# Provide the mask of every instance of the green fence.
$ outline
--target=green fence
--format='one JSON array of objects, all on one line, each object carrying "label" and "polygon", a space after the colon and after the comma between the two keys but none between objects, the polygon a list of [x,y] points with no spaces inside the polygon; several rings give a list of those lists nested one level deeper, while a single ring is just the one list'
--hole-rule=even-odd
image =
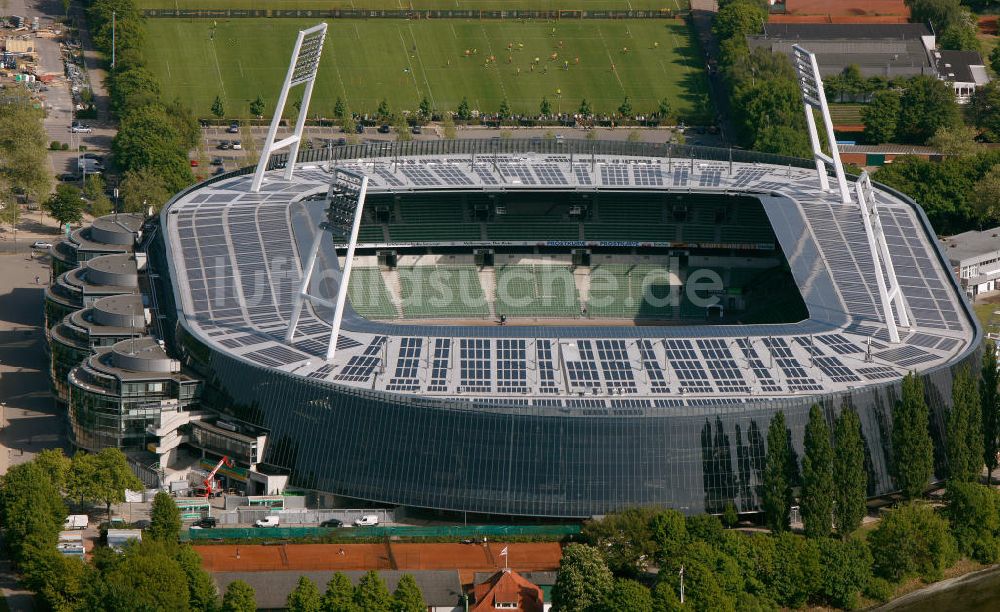
[{"label": "green fence", "polygon": [[344,528],[298,527],[189,529],[186,533],[182,533],[182,540],[198,541],[202,540],[313,539],[333,535],[339,538],[352,539],[382,539],[390,537],[413,538],[438,538],[473,539],[486,537],[493,539],[520,536],[541,536],[562,537],[579,534],[582,527],[574,524],[558,524],[554,525],[482,525],[460,526],[383,526]]}]

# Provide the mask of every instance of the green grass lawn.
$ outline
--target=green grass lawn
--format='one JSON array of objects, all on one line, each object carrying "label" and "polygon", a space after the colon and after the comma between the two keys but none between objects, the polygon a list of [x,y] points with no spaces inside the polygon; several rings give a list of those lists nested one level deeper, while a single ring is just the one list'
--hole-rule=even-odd
[{"label": "green grass lawn", "polygon": [[[539,22],[438,20],[379,20],[361,21],[331,20],[310,114],[331,117],[336,98],[341,97],[353,112],[372,113],[384,97],[393,111],[415,110],[425,95],[434,109],[455,109],[466,96],[472,108],[494,113],[505,98],[514,112],[537,114],[544,95],[556,111],[575,112],[585,97],[595,113],[614,111],[628,95],[636,112],[652,112],[664,96],[680,116],[690,121],[708,116],[707,85],[699,54],[685,23],[675,20],[578,20],[553,23]],[[160,79],[165,99],[182,98],[200,116],[208,116],[216,94],[222,97],[228,117],[247,115],[249,102],[261,94],[271,112],[284,77],[296,31],[316,24],[316,20],[280,19],[220,19],[213,41],[210,20],[152,19],[147,21],[147,63]],[[469,58],[464,55],[467,49],[479,51]],[[533,71],[529,68],[536,57],[541,59]],[[496,62],[485,65],[489,55],[495,55]],[[507,53],[507,43],[515,43],[513,52]],[[295,112],[290,103],[285,115]]]},{"label": "green grass lawn", "polygon": [[689,0],[276,0],[138,0],[139,8],[218,9],[230,8],[271,10],[284,9],[319,9],[330,10],[350,8],[359,8],[380,10],[395,9],[432,10],[453,9],[470,10],[474,9],[489,10],[591,10],[595,9],[612,10],[657,10],[662,9],[677,10],[689,7]]}]

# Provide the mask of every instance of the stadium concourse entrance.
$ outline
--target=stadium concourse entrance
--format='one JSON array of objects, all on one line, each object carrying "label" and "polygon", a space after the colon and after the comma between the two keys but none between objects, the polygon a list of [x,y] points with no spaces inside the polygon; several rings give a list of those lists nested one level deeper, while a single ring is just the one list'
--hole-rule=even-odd
[{"label": "stadium concourse entrance", "polygon": [[664,325],[786,323],[806,319],[807,311],[759,199],[745,196],[635,192],[535,192],[509,191],[497,193],[374,194],[368,197],[349,290],[350,303],[357,313],[373,320],[392,321],[419,319],[421,323],[537,325]]}]

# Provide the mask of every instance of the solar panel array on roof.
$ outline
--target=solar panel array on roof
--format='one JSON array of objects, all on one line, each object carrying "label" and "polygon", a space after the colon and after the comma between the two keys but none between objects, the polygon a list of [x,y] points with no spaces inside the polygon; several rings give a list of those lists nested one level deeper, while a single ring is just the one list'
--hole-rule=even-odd
[{"label": "solar panel array on roof", "polygon": [[630,360],[624,340],[596,340],[598,355],[603,373],[606,387],[609,393],[636,393],[637,389]]},{"label": "solar panel array on roof", "polygon": [[423,338],[405,337],[401,339],[394,373],[387,386],[388,391],[417,391],[420,387],[419,377],[420,362],[423,345]]},{"label": "solar panel array on roof", "polygon": [[463,186],[472,185],[473,183],[460,168],[452,164],[436,164],[432,166],[434,171],[447,185],[458,186]]},{"label": "solar panel array on roof", "polygon": [[688,392],[701,393],[707,393],[712,391],[707,372],[694,349],[690,340],[682,339],[665,339],[664,343],[667,358],[676,374],[681,388]]},{"label": "solar panel array on roof", "polygon": [[435,392],[444,392],[448,390],[448,375],[450,360],[451,339],[447,338],[436,338],[434,344],[434,348],[431,375],[428,391]]},{"label": "solar panel array on roof", "polygon": [[600,169],[601,183],[605,185],[614,186],[622,186],[629,185],[629,177],[628,166],[623,164],[601,164]]},{"label": "solar panel array on roof", "polygon": [[733,357],[726,340],[718,338],[700,339],[696,342],[705,359],[708,370],[720,392],[727,392],[748,394],[750,390],[740,369]]},{"label": "solar panel array on roof", "polygon": [[596,361],[595,363],[592,346],[590,340],[580,340],[575,343],[561,344],[567,377],[570,383],[570,390],[587,389],[595,389],[600,387],[600,381]]},{"label": "solar panel array on roof", "polygon": [[648,379],[650,388],[653,393],[669,393],[670,389],[664,375],[663,370],[656,356],[653,346],[652,341],[647,339],[641,339],[637,342],[643,367]]},{"label": "solar panel array on roof", "polygon": [[459,341],[459,356],[460,384],[463,392],[481,392],[490,391],[492,387],[492,362],[490,340],[477,338],[470,339],[462,337]]},{"label": "solar panel array on roof", "polygon": [[526,343],[525,339],[498,339],[496,350],[496,382],[498,392],[506,393],[527,392],[527,374]]}]

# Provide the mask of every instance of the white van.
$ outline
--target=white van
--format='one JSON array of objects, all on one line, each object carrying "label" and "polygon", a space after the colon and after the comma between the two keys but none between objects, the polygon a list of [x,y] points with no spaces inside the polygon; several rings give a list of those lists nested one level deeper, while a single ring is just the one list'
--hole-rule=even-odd
[{"label": "white van", "polygon": [[377,515],[364,515],[354,521],[354,526],[374,526],[379,524],[379,520]]},{"label": "white van", "polygon": [[278,527],[280,519],[280,517],[276,515],[269,515],[271,516],[266,516],[262,519],[255,520],[255,527]]},{"label": "white van", "polygon": [[66,530],[86,529],[89,524],[89,519],[88,515],[70,515],[65,519],[63,529]]}]

